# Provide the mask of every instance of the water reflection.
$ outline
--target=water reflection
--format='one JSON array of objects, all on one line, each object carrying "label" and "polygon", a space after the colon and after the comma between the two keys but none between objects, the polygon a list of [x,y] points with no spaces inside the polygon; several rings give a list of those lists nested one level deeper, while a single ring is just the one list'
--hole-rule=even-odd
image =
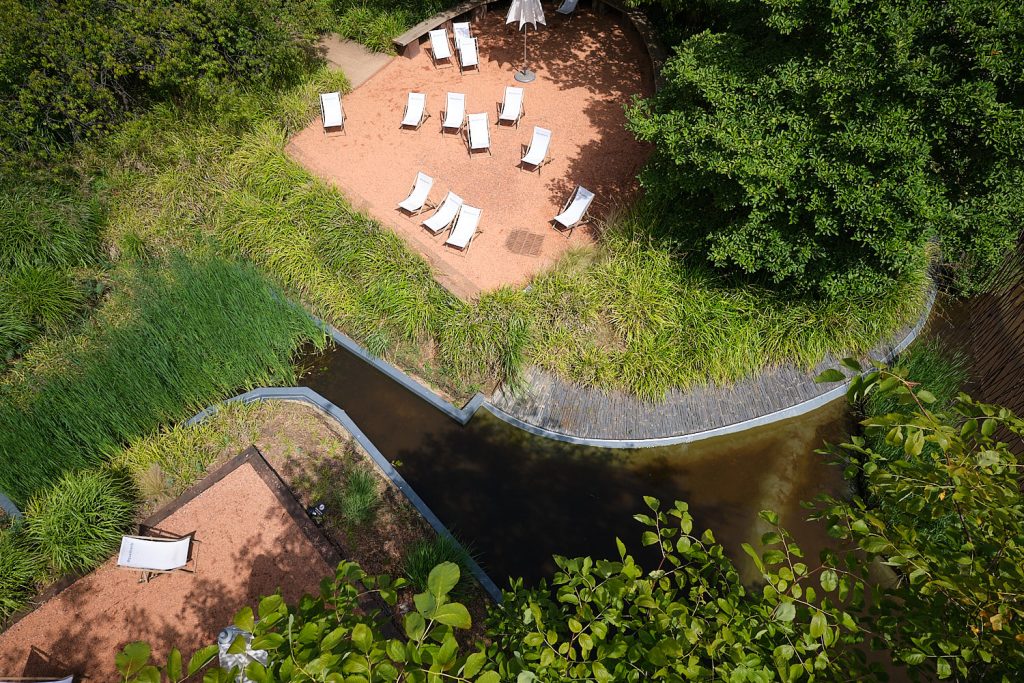
[{"label": "water reflection", "polygon": [[764,530],[756,515],[760,509],[775,509],[811,559],[827,541],[822,525],[809,523],[800,502],[824,492],[840,495],[847,490],[839,469],[814,452],[825,440],[836,441],[845,437],[849,423],[842,399],[803,417],[733,435],[683,445],[628,451],[575,446],[533,436],[482,412],[463,428],[340,347],[306,359],[307,371],[302,382],[346,411],[387,458],[393,462],[441,520],[475,548],[484,567],[501,587],[509,575],[534,580],[553,572],[552,554],[615,556],[615,537],[621,537],[631,549],[639,551],[640,527],[631,517],[644,509],[643,495],[688,501],[695,518],[695,528],[710,528],[748,575],[751,568],[740,549],[741,542],[754,542]]}]

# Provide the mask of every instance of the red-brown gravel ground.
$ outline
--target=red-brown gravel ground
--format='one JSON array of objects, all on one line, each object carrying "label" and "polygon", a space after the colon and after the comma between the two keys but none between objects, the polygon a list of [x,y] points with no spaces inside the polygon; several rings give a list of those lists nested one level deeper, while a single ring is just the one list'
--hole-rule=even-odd
[{"label": "red-brown gravel ground", "polygon": [[158,575],[148,583],[138,583],[138,573],[115,568],[113,559],[79,580],[0,635],[0,675],[28,676],[75,672],[80,680],[103,681],[119,680],[114,657],[127,642],[142,640],[152,643],[157,660],[162,662],[171,646],[178,646],[187,657],[197,648],[215,641],[218,631],[230,623],[235,611],[280,588],[290,604],[306,593],[316,593],[320,579],[334,572],[300,530],[253,467],[245,463],[159,524],[160,530],[177,534],[194,532],[199,544],[197,575],[178,573]]},{"label": "red-brown gravel ground", "polygon": [[[439,281],[463,299],[503,285],[522,286],[571,246],[591,243],[595,236],[591,230],[577,229],[570,240],[552,229],[550,222],[578,183],[597,193],[592,212],[599,217],[637,191],[636,177],[650,150],[625,130],[624,105],[636,95],[650,96],[654,88],[651,67],[641,40],[625,18],[580,11],[570,22],[548,10],[548,26],[529,33],[530,64],[538,79],[525,86],[525,114],[518,128],[496,126],[497,109],[506,85],[519,85],[513,77],[523,60],[523,34],[504,23],[504,13],[493,11],[472,26],[479,43],[481,70],[461,74],[457,66],[434,66],[426,43],[414,58],[398,57],[343,100],[347,132],[324,135],[319,119],[292,138],[287,153],[314,173],[339,187],[359,209],[366,210],[400,235],[435,266]],[[442,246],[447,233],[434,237],[419,224],[430,212],[411,219],[398,212],[396,204],[406,197],[418,170],[436,179],[430,199],[439,203],[450,189],[470,205],[483,208],[480,232],[466,253]],[[439,132],[448,91],[467,94],[467,113],[487,112],[489,118],[492,156],[478,152],[470,158],[463,138]],[[522,170],[517,165],[536,125],[552,130],[551,161],[539,173]],[[429,120],[417,131],[399,129],[409,91],[426,92]],[[513,231],[524,231],[544,238],[538,256],[515,253],[505,245]]]}]

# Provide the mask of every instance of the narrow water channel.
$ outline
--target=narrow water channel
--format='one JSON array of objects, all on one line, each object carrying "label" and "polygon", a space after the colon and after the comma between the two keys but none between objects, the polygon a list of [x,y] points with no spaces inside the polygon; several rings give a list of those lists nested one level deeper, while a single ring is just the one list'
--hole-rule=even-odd
[{"label": "narrow water channel", "polygon": [[302,382],[347,412],[446,525],[473,548],[481,565],[502,588],[509,576],[521,576],[531,582],[554,572],[553,554],[616,557],[615,538],[619,537],[638,555],[641,527],[631,517],[644,510],[643,495],[687,501],[695,518],[695,529],[710,528],[748,576],[751,568],[739,544],[757,540],[765,530],[756,515],[763,508],[775,509],[812,561],[828,540],[821,524],[806,522],[807,511],[799,504],[821,493],[844,495],[848,490],[840,469],[813,451],[824,442],[842,440],[850,427],[843,399],[804,416],[732,435],[682,445],[636,450],[615,450],[576,446],[537,437],[504,423],[483,410],[464,428],[345,349],[335,347],[305,358]]}]

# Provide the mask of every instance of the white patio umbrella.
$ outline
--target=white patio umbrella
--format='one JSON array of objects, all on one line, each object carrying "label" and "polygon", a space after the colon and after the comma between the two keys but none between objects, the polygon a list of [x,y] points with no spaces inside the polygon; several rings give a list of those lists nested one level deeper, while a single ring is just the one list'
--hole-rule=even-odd
[{"label": "white patio umbrella", "polygon": [[[535,31],[538,23],[542,25],[546,25],[542,6],[540,0],[513,0],[505,24],[518,22],[520,31],[529,24],[532,24]],[[515,76],[516,80],[523,83],[532,82],[535,78],[535,74],[527,66],[527,56],[526,33],[524,30],[524,61],[522,70],[517,72]]]}]

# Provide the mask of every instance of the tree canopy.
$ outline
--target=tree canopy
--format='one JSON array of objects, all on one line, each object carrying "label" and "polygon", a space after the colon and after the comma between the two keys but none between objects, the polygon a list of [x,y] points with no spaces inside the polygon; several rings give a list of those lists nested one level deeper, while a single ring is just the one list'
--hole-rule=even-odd
[{"label": "tree canopy", "polygon": [[655,159],[643,177],[644,184],[666,207],[674,231],[721,268],[756,275],[805,291],[834,298],[877,294],[923,261],[926,242],[937,238],[956,284],[965,291],[976,290],[1016,238],[1024,204],[1024,4],[1008,1],[856,0],[838,3],[825,0],[739,0],[735,2],[682,3],[677,0],[638,0],[659,4],[675,34],[684,35],[664,69],[665,86],[653,99],[634,104],[630,112],[630,129],[656,146]]}]

